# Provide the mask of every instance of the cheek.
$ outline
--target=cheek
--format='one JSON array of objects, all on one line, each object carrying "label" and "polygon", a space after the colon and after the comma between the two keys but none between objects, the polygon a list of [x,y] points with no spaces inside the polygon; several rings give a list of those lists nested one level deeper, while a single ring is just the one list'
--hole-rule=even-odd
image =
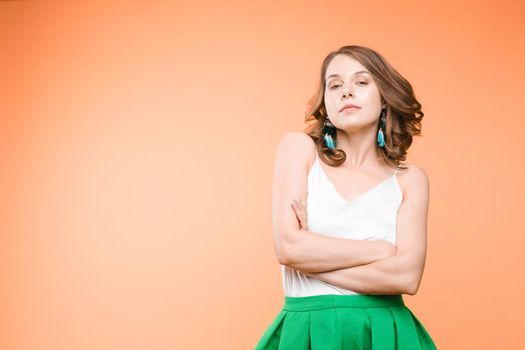
[{"label": "cheek", "polygon": [[378,89],[376,88],[372,88],[374,89],[369,89],[367,92],[367,97],[370,102],[375,103],[381,103],[381,97]]},{"label": "cheek", "polygon": [[328,93],[327,92],[324,96],[324,103],[327,110],[327,112],[331,112],[335,107],[334,107],[336,103],[335,102],[334,97],[332,96]]}]

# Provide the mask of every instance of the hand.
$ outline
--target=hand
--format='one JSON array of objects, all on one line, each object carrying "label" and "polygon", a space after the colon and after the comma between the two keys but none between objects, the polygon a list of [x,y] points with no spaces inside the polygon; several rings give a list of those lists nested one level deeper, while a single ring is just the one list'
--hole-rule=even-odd
[{"label": "hand", "polygon": [[300,229],[305,230],[307,230],[307,211],[304,202],[294,199],[292,204],[292,208],[294,211],[298,220],[300,225]]}]

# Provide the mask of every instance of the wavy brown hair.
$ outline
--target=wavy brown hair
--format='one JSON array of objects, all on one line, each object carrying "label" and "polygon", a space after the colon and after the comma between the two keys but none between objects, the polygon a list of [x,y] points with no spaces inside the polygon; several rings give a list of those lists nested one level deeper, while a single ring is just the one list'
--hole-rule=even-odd
[{"label": "wavy brown hair", "polygon": [[[388,164],[401,169],[408,169],[400,163],[405,160],[408,149],[412,143],[413,135],[421,135],[421,122],[424,114],[421,110],[421,105],[416,99],[411,84],[399,73],[377,52],[369,48],[357,45],[342,46],[341,48],[328,54],[322,63],[320,74],[320,83],[317,92],[309,99],[305,119],[308,126],[305,131],[314,141],[321,156],[326,163],[332,166],[340,166],[346,159],[346,153],[341,149],[331,149],[326,146],[323,138],[322,129],[327,116],[324,100],[324,96],[326,85],[325,76],[328,65],[336,55],[345,54],[358,61],[370,71],[381,95],[382,103],[386,104],[385,127],[384,134],[385,144],[383,148],[377,146],[380,155]],[[379,130],[379,115],[378,117],[378,132]]]}]

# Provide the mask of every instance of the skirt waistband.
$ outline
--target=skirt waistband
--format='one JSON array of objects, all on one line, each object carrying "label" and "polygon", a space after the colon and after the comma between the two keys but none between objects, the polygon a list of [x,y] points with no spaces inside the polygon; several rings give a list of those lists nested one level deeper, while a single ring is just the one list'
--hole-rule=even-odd
[{"label": "skirt waistband", "polygon": [[405,305],[401,294],[395,295],[377,295],[365,294],[347,295],[326,294],[322,295],[319,295],[300,297],[285,296],[285,303],[283,308],[288,311],[305,311],[338,307],[365,308],[378,307],[401,306]]}]

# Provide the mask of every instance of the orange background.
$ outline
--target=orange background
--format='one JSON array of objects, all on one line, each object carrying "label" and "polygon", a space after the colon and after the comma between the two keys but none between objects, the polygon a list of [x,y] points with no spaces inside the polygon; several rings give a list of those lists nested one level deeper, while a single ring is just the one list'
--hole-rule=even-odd
[{"label": "orange background", "polygon": [[271,177],[276,143],[287,130],[302,130],[306,101],[315,91],[321,61],[328,52],[348,44],[366,45],[380,52],[411,82],[424,111],[423,136],[415,139],[407,160],[426,169],[431,183],[427,262],[422,284],[417,295],[403,297],[442,349],[512,349],[522,344],[522,313],[524,309],[523,208],[525,170],[521,138],[525,124],[523,100],[525,37],[523,1],[443,1],[426,4],[416,1],[241,1],[219,2],[102,1],[96,2],[0,1],[1,146],[0,349],[252,349],[284,303],[279,268],[274,254],[271,231]]}]

